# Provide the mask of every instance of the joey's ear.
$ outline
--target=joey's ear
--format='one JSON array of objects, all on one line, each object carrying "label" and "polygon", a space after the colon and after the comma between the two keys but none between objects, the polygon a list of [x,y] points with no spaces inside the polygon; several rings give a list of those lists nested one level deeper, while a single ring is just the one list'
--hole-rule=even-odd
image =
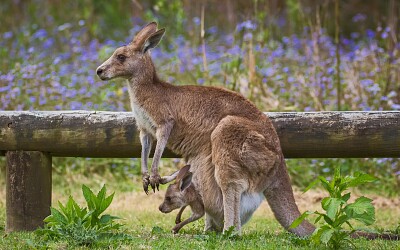
[{"label": "joey's ear", "polygon": [[142,53],[146,53],[148,50],[153,48],[156,47],[162,38],[165,32],[165,28],[158,30],[154,33],[149,36],[143,44],[141,49]]},{"label": "joey's ear", "polygon": [[186,188],[190,186],[192,179],[192,175],[194,175],[190,172],[187,172],[185,176],[183,178],[180,183],[180,191],[182,191],[186,189]]},{"label": "joey's ear", "polygon": [[186,165],[180,169],[176,177],[176,182],[178,182],[183,179],[185,175],[189,172],[190,166],[191,165]]}]

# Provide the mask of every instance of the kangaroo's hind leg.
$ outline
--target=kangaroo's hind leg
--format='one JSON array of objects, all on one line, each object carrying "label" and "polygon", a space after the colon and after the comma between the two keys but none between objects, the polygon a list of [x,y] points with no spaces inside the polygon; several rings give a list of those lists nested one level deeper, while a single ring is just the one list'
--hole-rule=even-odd
[{"label": "kangaroo's hind leg", "polygon": [[211,135],[212,155],[212,162],[215,166],[215,179],[221,190],[223,201],[223,230],[224,232],[228,230],[233,226],[240,233],[241,228],[240,213],[241,194],[247,189],[248,184],[247,178],[243,176],[240,163],[239,152],[240,143],[243,133],[242,128],[236,128],[236,122],[234,122],[235,117],[229,117],[222,119]]},{"label": "kangaroo's hind leg", "polygon": [[215,166],[215,178],[222,191],[224,211],[224,231],[234,226],[239,232],[242,224],[241,218],[243,210],[247,220],[259,205],[259,199],[254,200],[254,204],[241,204],[242,195],[249,197],[259,194],[260,195],[272,181],[271,179],[276,167],[280,160],[279,156],[275,149],[264,136],[256,123],[240,117],[229,116],[221,120],[212,134],[212,160]]}]

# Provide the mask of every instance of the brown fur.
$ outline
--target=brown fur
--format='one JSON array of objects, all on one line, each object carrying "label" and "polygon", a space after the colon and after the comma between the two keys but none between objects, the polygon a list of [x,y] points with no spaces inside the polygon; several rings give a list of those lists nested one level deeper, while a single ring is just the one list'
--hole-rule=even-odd
[{"label": "brown fur", "polygon": [[[247,197],[255,197],[260,194],[265,196],[276,217],[283,227],[287,229],[291,223],[300,213],[295,202],[288,174],[277,134],[269,118],[255,107],[252,103],[239,94],[222,88],[199,86],[175,86],[160,80],[157,75],[148,50],[157,45],[165,30],[157,30],[157,24],[153,22],[144,27],[130,44],[117,49],[112,56],[96,70],[102,81],[118,77],[127,78],[132,108],[140,134],[142,146],[142,165],[143,187],[147,193],[149,184],[154,191],[162,181],[158,173],[158,166],[163,151],[166,146],[175,152],[182,155],[191,166],[193,181],[199,191],[203,201],[206,214],[206,230],[216,229],[222,224],[224,231],[233,226],[240,232],[242,222],[240,213],[247,205],[240,202]],[[309,235],[314,231],[315,227],[305,221],[298,228],[288,230],[300,236]],[[153,139],[157,141],[150,174],[148,173],[147,162]]]}]

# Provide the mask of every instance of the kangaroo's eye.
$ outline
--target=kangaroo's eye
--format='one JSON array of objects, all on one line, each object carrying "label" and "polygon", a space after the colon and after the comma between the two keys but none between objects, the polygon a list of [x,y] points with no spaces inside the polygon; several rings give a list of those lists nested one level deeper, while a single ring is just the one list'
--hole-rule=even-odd
[{"label": "kangaroo's eye", "polygon": [[126,56],[122,54],[118,54],[120,55],[117,55],[117,59],[122,63],[126,60]]},{"label": "kangaroo's eye", "polygon": [[168,203],[169,201],[170,203],[171,199],[170,197],[166,197],[165,199]]}]

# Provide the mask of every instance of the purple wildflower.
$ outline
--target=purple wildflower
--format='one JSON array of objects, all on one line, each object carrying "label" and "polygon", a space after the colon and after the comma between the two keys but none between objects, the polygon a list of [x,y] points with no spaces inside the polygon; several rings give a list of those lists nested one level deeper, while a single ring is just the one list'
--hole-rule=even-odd
[{"label": "purple wildflower", "polygon": [[352,21],[356,23],[356,22],[360,22],[366,20],[367,16],[365,14],[359,13],[357,15],[353,16]]},{"label": "purple wildflower", "polygon": [[400,110],[400,104],[392,104],[391,108],[395,110]]},{"label": "purple wildflower", "polygon": [[246,20],[248,21],[245,21],[241,23],[240,23],[236,26],[236,30],[238,31],[247,30],[256,30],[257,26],[256,23],[250,20]]}]

